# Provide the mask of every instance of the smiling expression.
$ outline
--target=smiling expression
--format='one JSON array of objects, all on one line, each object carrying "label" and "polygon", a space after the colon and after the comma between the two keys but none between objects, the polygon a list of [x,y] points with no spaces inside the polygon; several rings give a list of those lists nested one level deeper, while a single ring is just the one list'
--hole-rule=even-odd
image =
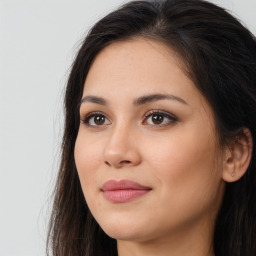
[{"label": "smiling expression", "polygon": [[[107,234],[117,239],[140,241],[146,241],[172,235],[178,232],[185,232],[200,224],[207,229],[211,229],[220,204],[224,189],[224,183],[222,179],[223,158],[218,149],[214,119],[212,109],[193,83],[185,74],[180,67],[180,61],[173,51],[163,44],[155,41],[137,38],[125,41],[113,43],[102,50],[96,57],[86,78],[80,110],[81,121],[75,147],[75,160],[83,192],[87,203],[95,219]],[[137,194],[128,182],[134,182],[146,188],[145,193]],[[110,185],[109,199],[103,189]],[[137,196],[130,196],[129,191],[133,191]]]}]

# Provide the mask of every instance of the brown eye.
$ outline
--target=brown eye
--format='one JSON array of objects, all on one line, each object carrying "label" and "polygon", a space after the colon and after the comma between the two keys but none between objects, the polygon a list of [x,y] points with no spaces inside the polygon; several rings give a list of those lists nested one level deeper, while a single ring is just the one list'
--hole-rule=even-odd
[{"label": "brown eye", "polygon": [[153,110],[155,111],[151,111],[145,115],[145,118],[143,122],[144,125],[159,126],[163,126],[171,124],[177,122],[178,120],[176,117],[171,114],[167,112],[163,111]]},{"label": "brown eye", "polygon": [[85,119],[81,121],[88,126],[94,127],[107,125],[111,123],[110,122],[106,117],[105,115],[98,113],[100,114],[94,113],[92,113],[90,114],[86,117],[85,118]]},{"label": "brown eye", "polygon": [[96,125],[103,125],[105,122],[105,117],[101,115],[96,115],[98,116],[94,116],[93,121]]},{"label": "brown eye", "polygon": [[164,120],[164,116],[159,114],[156,114],[152,115],[152,122],[157,125],[162,123]]}]

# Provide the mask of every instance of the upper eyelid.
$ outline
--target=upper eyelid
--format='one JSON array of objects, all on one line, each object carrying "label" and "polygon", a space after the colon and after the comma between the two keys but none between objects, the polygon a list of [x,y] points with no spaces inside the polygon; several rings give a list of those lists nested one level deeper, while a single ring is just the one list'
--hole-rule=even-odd
[{"label": "upper eyelid", "polygon": [[85,115],[80,117],[80,122],[88,127],[97,129],[106,126],[104,125],[108,125],[110,124],[98,125],[92,125],[89,123],[91,118],[92,118],[97,115],[101,115],[105,117],[110,123],[111,125],[111,121],[104,113],[97,111],[92,111],[94,112],[89,112],[89,113]]},{"label": "upper eyelid", "polygon": [[[152,110],[148,110],[143,116],[143,118],[142,123],[151,116],[155,114],[163,115],[164,117],[169,119],[171,123],[172,122],[178,122],[179,120],[179,118],[175,115],[171,113],[168,111],[157,109],[150,109]],[[96,115],[103,115],[110,123],[111,125],[112,121],[108,116],[108,115],[101,111],[92,111],[82,116],[80,119],[82,122],[83,123],[88,125],[89,122],[90,118],[91,118]],[[97,126],[89,125],[90,126],[97,128],[95,127],[99,127],[101,126]],[[159,123],[159,127],[161,126]],[[102,126],[104,126],[103,124]]]},{"label": "upper eyelid", "polygon": [[[143,116],[143,117],[147,117],[151,115],[156,113],[157,115],[157,113],[165,115],[178,119],[177,116],[167,111],[158,109],[151,109],[153,110],[148,110]],[[80,116],[86,118],[84,117],[89,117],[95,115],[103,115],[107,118],[110,119],[107,114],[101,111],[92,111],[90,112],[89,112],[85,114],[82,114],[81,112]]]},{"label": "upper eyelid", "polygon": [[85,123],[91,118],[96,115],[101,115],[103,116],[111,122],[111,120],[104,112],[100,111],[92,111],[85,114],[81,113],[80,114],[80,120],[84,123]]},{"label": "upper eyelid", "polygon": [[99,114],[97,115],[102,115],[106,117],[108,119],[109,119],[108,115],[105,113],[101,111],[91,111],[85,114],[81,113],[80,112],[80,117],[83,118],[89,118],[90,117]]},{"label": "upper eyelid", "polygon": [[146,118],[154,114],[161,114],[165,116],[170,117],[177,120],[178,122],[179,118],[177,116],[167,111],[163,110],[159,110],[155,109],[156,110],[150,110],[143,116]]}]

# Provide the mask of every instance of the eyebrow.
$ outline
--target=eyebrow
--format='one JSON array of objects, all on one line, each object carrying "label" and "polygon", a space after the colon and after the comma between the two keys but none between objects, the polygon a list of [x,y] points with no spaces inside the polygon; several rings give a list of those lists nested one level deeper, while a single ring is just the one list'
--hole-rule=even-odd
[{"label": "eyebrow", "polygon": [[[153,102],[160,100],[166,100],[177,101],[183,104],[188,105],[188,104],[185,100],[174,95],[168,94],[151,94],[143,96],[142,96],[138,98],[133,101],[133,105],[137,106]],[[103,98],[102,97],[94,96],[88,95],[90,96],[86,96],[81,100],[80,105],[83,103],[88,102],[94,103],[105,106],[107,105],[107,101]]]},{"label": "eyebrow", "polygon": [[133,103],[136,106],[148,103],[153,102],[160,100],[166,100],[177,101],[186,105],[188,105],[188,103],[184,100],[176,96],[169,94],[152,94],[148,95],[142,96],[137,99],[134,100]]},{"label": "eyebrow", "polygon": [[101,105],[107,105],[107,101],[103,98],[95,96],[86,96],[81,100],[80,105],[83,103],[88,102],[95,103]]}]

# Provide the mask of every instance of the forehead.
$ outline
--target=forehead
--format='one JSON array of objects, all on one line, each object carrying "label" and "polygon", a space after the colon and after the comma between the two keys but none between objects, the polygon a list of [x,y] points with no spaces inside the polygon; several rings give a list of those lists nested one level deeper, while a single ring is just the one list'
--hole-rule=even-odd
[{"label": "forehead", "polygon": [[131,81],[136,81],[137,86],[145,80],[153,81],[148,86],[149,89],[154,83],[159,85],[164,83],[171,69],[173,74],[174,72],[178,73],[182,73],[178,65],[178,59],[174,53],[165,45],[154,41],[138,38],[124,41],[115,42],[104,48],[96,57],[92,64],[87,76],[85,83],[85,90],[91,90],[106,86],[110,89],[114,82],[118,82],[120,89],[125,88],[128,84],[131,86]]},{"label": "forehead", "polygon": [[162,43],[141,38],[137,38],[124,41],[115,42],[104,48],[96,57],[92,64],[87,76],[84,87],[83,97],[87,95],[103,96],[110,99],[115,99],[122,98],[131,100],[140,96],[153,93],[172,94],[182,98],[187,102],[201,104],[207,102],[206,101],[194,84],[181,68],[182,62],[176,53],[169,47]]}]

